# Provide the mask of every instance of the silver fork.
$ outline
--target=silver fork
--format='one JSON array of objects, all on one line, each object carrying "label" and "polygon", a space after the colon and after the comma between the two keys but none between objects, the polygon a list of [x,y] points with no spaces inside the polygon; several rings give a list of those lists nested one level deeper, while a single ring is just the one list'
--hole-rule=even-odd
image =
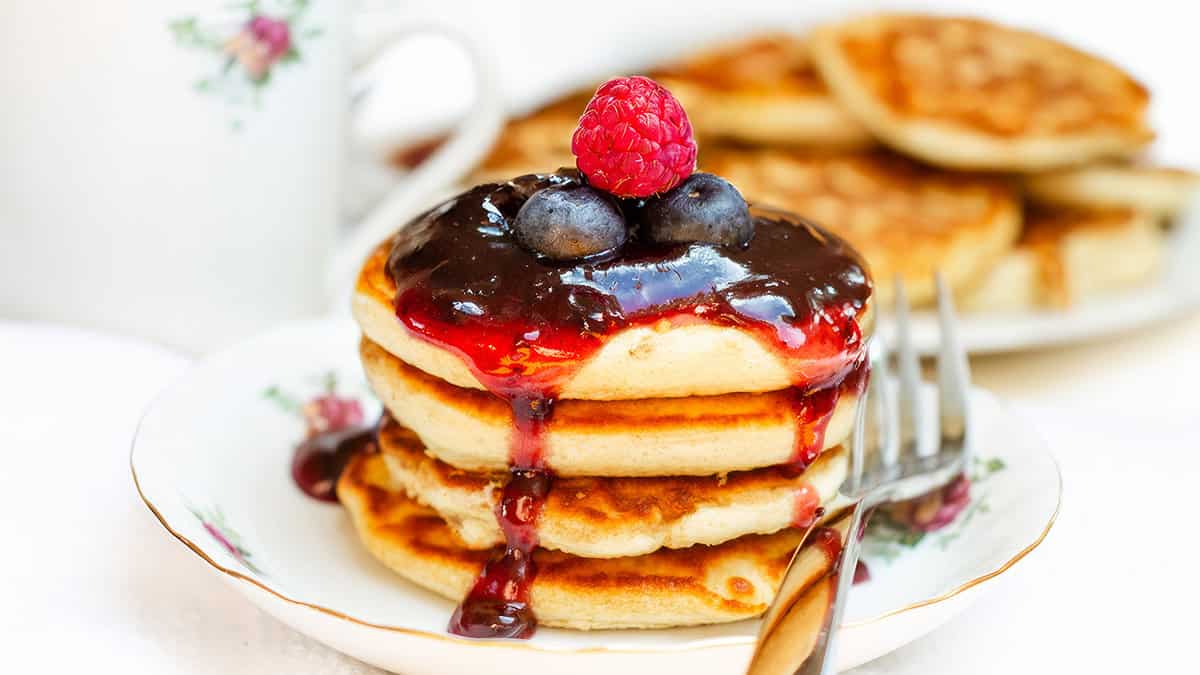
[{"label": "silver fork", "polygon": [[937,362],[938,418],[939,437],[936,447],[922,448],[921,437],[920,366],[912,344],[907,300],[902,282],[896,280],[895,347],[899,388],[894,403],[887,392],[888,368],[886,355],[879,339],[873,338],[869,353],[872,370],[864,402],[860,405],[851,446],[850,473],[840,489],[841,496],[855,503],[841,556],[835,567],[836,590],[813,644],[810,624],[782,620],[804,594],[800,579],[792,579],[794,566],[790,565],[776,598],[765,615],[747,675],[827,675],[836,672],[836,626],[840,626],[859,555],[859,535],[866,512],[882,503],[910,499],[944,486],[969,466],[968,409],[969,371],[966,357],[959,340],[951,297],[940,274],[936,281],[941,342]]}]

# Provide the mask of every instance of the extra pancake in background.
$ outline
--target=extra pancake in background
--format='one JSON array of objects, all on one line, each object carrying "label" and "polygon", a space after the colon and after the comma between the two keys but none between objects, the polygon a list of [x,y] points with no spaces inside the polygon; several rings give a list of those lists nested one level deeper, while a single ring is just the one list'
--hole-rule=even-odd
[{"label": "extra pancake in background", "polygon": [[812,39],[815,66],[839,102],[879,139],[897,149],[928,162],[961,169],[1031,171],[1077,164],[1105,157],[1128,157],[1154,138],[1145,121],[1149,92],[1128,74],[1111,63],[1038,34],[976,19],[911,15],[875,15],[817,29]]},{"label": "extra pancake in background", "polygon": [[[866,130],[831,96],[815,70],[807,44],[801,37],[775,33],[726,44],[673,64],[653,69],[649,76],[663,84],[683,103],[700,142],[727,141],[755,144],[836,147],[861,147],[873,142]],[[528,113],[508,121],[485,160],[463,182],[475,184],[528,173],[543,172],[576,164],[570,148],[571,137],[595,87],[587,87],[561,96]]]},{"label": "extra pancake in background", "polygon": [[1000,312],[1043,308],[1066,309],[1085,299],[1102,296],[1147,283],[1160,271],[1165,237],[1152,214],[1127,209],[1086,210],[1034,207],[1027,212],[1025,230],[1017,247],[1002,259],[959,302],[964,311]]},{"label": "extra pancake in background", "polygon": [[653,70],[650,76],[668,88],[682,103],[701,142],[712,140],[734,141],[748,144],[839,147],[860,147],[873,143],[870,135],[830,94],[814,68],[808,46],[800,36],[772,33],[717,46],[674,64]]},{"label": "extra pancake in background", "polygon": [[[769,534],[799,524],[807,524],[818,518],[818,507],[831,512],[847,470],[847,451],[840,446],[823,453],[801,474],[779,467],[716,475],[628,478],[558,477],[553,482],[538,520],[539,546],[584,557],[606,558],[642,555],[663,548],[684,548],[699,544],[718,544],[748,534]],[[504,543],[504,536],[494,516],[508,472],[482,473],[459,470],[427,454],[416,433],[387,418],[380,429],[380,449],[394,483],[415,500],[436,510],[469,549],[491,548]]]},{"label": "extra pancake in background", "polygon": [[[823,428],[798,423],[798,407],[806,405],[806,396],[789,389],[769,393],[609,401],[559,400],[543,433],[544,460],[549,468],[561,476],[610,476],[707,475],[783,464],[794,459],[800,434],[823,450],[840,444],[851,432],[857,396],[851,391],[839,396]],[[477,472],[496,472],[508,469],[513,419],[510,405],[486,391],[451,385],[408,364],[365,338],[359,346],[365,372],[371,387],[387,409],[402,424],[414,430],[432,455],[458,468]]]},{"label": "extra pancake in background", "polygon": [[1017,193],[1007,181],[991,177],[935,169],[885,151],[826,153],[725,148],[701,151],[700,168],[728,179],[751,202],[785,209],[812,220],[848,240],[866,258],[875,282],[874,301],[888,307],[894,297],[893,280],[902,277],[910,302],[916,305],[931,304],[935,296],[934,273],[939,269],[953,290],[961,291],[996,264],[1014,246],[1021,229],[1021,210]]},{"label": "extra pancake in background", "polygon": [[594,87],[567,94],[523,116],[508,121],[500,132],[490,152],[463,182],[468,185],[507,180],[513,176],[552,171],[562,167],[574,167],[576,162],[571,150],[571,139],[580,117],[592,95]]},{"label": "extra pancake in background", "polygon": [[1023,185],[1027,199],[1041,205],[1082,209],[1133,209],[1165,217],[1171,217],[1184,210],[1193,202],[1200,187],[1200,175],[1183,169],[1119,162],[1105,162],[1023,176]]},{"label": "extra pancake in background", "polygon": [[[700,545],[682,549],[664,549],[642,556],[602,559],[584,558],[539,548],[533,554],[538,571],[531,590],[531,603],[541,625],[580,629],[657,628],[729,622],[755,617],[765,611],[804,532],[790,528],[771,535],[749,535],[715,546]],[[462,599],[494,551],[469,549],[435,512],[411,499],[393,483],[383,458],[377,454],[362,454],[351,460],[338,484],[338,494],[365,546],[376,558],[403,578],[456,602]],[[805,546],[796,563],[805,585],[814,583],[828,573],[834,562],[820,546]],[[844,538],[849,518],[841,518],[832,526]]]}]

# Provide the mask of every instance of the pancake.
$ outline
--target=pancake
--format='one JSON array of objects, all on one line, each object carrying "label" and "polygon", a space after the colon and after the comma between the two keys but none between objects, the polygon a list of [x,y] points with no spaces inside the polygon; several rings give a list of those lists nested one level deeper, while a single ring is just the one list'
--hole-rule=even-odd
[{"label": "pancake", "polygon": [[1106,162],[1028,175],[1023,178],[1026,195],[1029,200],[1043,205],[1084,209],[1113,209],[1128,208],[1164,216],[1171,216],[1187,208],[1200,188],[1200,174],[1181,169],[1126,163]]},{"label": "pancake", "polygon": [[[782,212],[754,208],[755,237],[745,249],[700,242],[656,245],[633,237],[617,254],[602,260],[558,265],[543,263],[513,240],[507,226],[529,194],[548,186],[577,184],[581,178],[574,172],[520,177],[504,183],[480,185],[438,206],[409,223],[368,257],[357,282],[351,308],[365,336],[407,363],[457,386],[495,390],[522,379],[526,395],[532,381],[553,390],[553,398],[604,400],[697,396],[823,386],[846,374],[861,357],[872,328],[871,282],[862,258],[847,243],[819,227]],[[397,279],[405,291],[398,297]]]},{"label": "pancake", "polygon": [[723,45],[652,72],[651,76],[670,90],[683,104],[702,143],[711,140],[734,141],[748,144],[854,147],[869,145],[873,141],[863,126],[850,116],[830,94],[813,67],[808,47],[801,37],[785,34],[762,35]]},{"label": "pancake", "polygon": [[498,135],[495,143],[484,159],[466,178],[465,183],[470,185],[506,179],[512,176],[555,170],[559,167],[575,167],[575,158],[571,151],[571,139],[580,117],[591,97],[594,87],[562,96],[523,116],[509,121]]},{"label": "pancake", "polygon": [[[546,467],[563,476],[706,475],[775,465],[791,461],[798,448],[798,429],[811,438],[815,424],[798,425],[797,408],[804,400],[790,389],[760,394],[730,394],[717,396],[616,401],[563,400],[557,403],[542,437]],[[409,365],[364,338],[360,348],[364,368],[373,391],[398,422],[414,430],[433,455],[459,469],[481,472],[496,472],[508,469],[513,422],[511,407],[495,395],[474,389],[454,386]],[[817,450],[834,447],[850,435],[858,396],[849,391],[837,399]]]},{"label": "pancake", "polygon": [[951,289],[963,289],[1010,250],[1020,232],[1020,204],[1012,187],[998,179],[931,168],[887,152],[821,153],[790,151],[727,149],[700,155],[700,168],[719,174],[734,183],[748,200],[793,211],[820,224],[848,240],[868,260],[875,281],[875,302],[891,304],[895,276],[903,279],[909,299],[914,305],[931,304],[935,298],[934,272],[940,269]]},{"label": "pancake", "polygon": [[1149,92],[1123,70],[1101,59],[1038,34],[975,19],[914,15],[875,15],[817,29],[812,40],[814,60],[823,79],[846,109],[885,143],[927,162],[962,169],[1033,171],[1081,163],[1104,157],[1124,157],[1135,153],[1153,138],[1146,121]]},{"label": "pancake", "polygon": [[1146,283],[1159,270],[1164,246],[1164,236],[1151,215],[1127,209],[1081,210],[1033,208],[1028,212],[1026,229],[1017,248],[999,262],[978,284],[962,297],[959,304],[966,311],[1008,311],[1044,308],[1065,309],[1083,300]]},{"label": "pancake", "polygon": [[[835,499],[847,472],[847,451],[840,446],[824,453],[800,475],[777,467],[710,476],[621,478],[559,477],[554,481],[538,521],[539,546],[584,557],[606,558],[644,555],[663,547],[684,548],[697,544],[718,544],[748,534],[769,534],[815,518],[814,509]],[[460,470],[430,456],[415,433],[391,420],[380,429],[380,447],[393,481],[411,497],[437,511],[468,548],[492,548],[506,541],[494,514],[507,473],[474,473]]]},{"label": "pancake", "polygon": [[[766,609],[802,536],[801,530],[789,529],[770,535],[748,535],[717,546],[696,546],[684,549],[663,549],[647,555],[623,558],[591,559],[543,549],[533,552],[538,571],[532,586],[531,603],[541,625],[580,629],[655,628],[728,622],[756,617]],[[409,498],[393,484],[382,456],[376,454],[353,457],[338,484],[338,494],[366,548],[386,566],[409,581],[456,602],[462,599],[493,551],[469,549],[434,511]],[[833,567],[827,553],[818,546],[805,546],[796,562],[807,585],[821,579]],[[833,526],[844,538],[848,523],[844,517]]]},{"label": "pancake", "polygon": [[[613,336],[563,387],[559,396],[564,399],[618,400],[717,395],[727,393],[774,391],[790,387],[795,374],[779,357],[750,334],[737,328],[707,324],[680,325],[665,321],[653,325],[633,327]],[[460,357],[409,334],[397,321],[392,307],[395,285],[384,270],[389,248],[385,244],[374,251],[361,272],[352,302],[352,312],[365,336],[406,362],[455,386],[479,389],[485,388]],[[870,333],[875,318],[872,304],[859,319],[865,335]]]}]

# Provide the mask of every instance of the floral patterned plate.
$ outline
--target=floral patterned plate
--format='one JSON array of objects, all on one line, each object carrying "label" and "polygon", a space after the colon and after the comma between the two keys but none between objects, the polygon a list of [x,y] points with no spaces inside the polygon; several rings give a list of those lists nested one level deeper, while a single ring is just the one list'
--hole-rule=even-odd
[{"label": "floral patterned plate", "polygon": [[[753,621],[706,627],[664,630],[579,632],[544,628],[529,642],[466,641],[444,632],[453,604],[409,584],[374,561],[358,543],[345,514],[338,506],[309,499],[293,485],[289,472],[292,450],[319,406],[358,416],[357,399],[368,419],[379,410],[366,388],[357,359],[357,330],[348,321],[324,320],[292,323],[208,359],[160,396],[145,414],[133,444],[131,464],[138,492],[166,529],[262,609],[317,640],[370,663],[410,675],[429,673],[648,673],[677,672],[727,674],[743,671],[758,624]],[[989,394],[976,389],[972,397],[977,452],[969,503],[947,527],[926,534],[914,533],[892,518],[875,519],[864,553],[872,579],[854,587],[840,649],[843,668],[866,662],[921,636],[962,610],[994,577],[1008,570],[1043,541],[1057,513],[1062,486],[1056,464],[1041,442]]]}]

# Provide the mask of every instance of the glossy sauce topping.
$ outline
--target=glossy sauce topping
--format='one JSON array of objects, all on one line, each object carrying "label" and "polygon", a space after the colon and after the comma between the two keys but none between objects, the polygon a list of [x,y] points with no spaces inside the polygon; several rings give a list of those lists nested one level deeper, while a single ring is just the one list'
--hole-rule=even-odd
[{"label": "glossy sauce topping", "polygon": [[[508,225],[529,195],[548,185],[578,182],[573,171],[555,175],[522,177],[506,183],[481,185],[435,208],[396,235],[386,269],[397,286],[395,307],[398,318],[412,333],[461,356],[485,387],[503,396],[536,392],[549,397],[611,336],[625,328],[666,319],[735,326],[756,336],[791,366],[795,385],[807,391],[837,381],[847,373],[863,350],[857,319],[872,291],[861,257],[839,238],[782,212],[754,209],[756,234],[744,251],[707,243],[657,244],[632,239],[611,259],[560,265],[546,264],[517,245],[508,234]],[[636,201],[621,204],[630,223],[638,222]]]},{"label": "glossy sauce topping", "polygon": [[[396,285],[395,312],[409,333],[460,356],[485,388],[510,403],[514,421],[510,450],[511,473],[497,506],[497,517],[507,541],[503,554],[490,560],[450,621],[450,632],[471,637],[530,637],[537,623],[528,596],[537,569],[531,555],[537,543],[536,524],[553,478],[545,468],[543,435],[561,387],[611,336],[625,328],[664,320],[732,326],[751,333],[782,358],[795,378],[798,421],[808,434],[798,444],[796,467],[803,468],[815,457],[844,380],[862,364],[863,344],[857,321],[872,290],[860,257],[838,238],[783,213],[755,209],[756,236],[747,249],[737,250],[705,243],[658,245],[632,239],[613,257],[564,265],[547,264],[517,245],[509,235],[509,224],[529,195],[547,186],[580,182],[575,171],[551,175],[521,177],[507,183],[481,185],[431,210],[396,235],[386,269]],[[622,202],[627,222],[637,223],[638,202]],[[814,520],[806,503],[803,515],[797,502],[797,519]]]}]

